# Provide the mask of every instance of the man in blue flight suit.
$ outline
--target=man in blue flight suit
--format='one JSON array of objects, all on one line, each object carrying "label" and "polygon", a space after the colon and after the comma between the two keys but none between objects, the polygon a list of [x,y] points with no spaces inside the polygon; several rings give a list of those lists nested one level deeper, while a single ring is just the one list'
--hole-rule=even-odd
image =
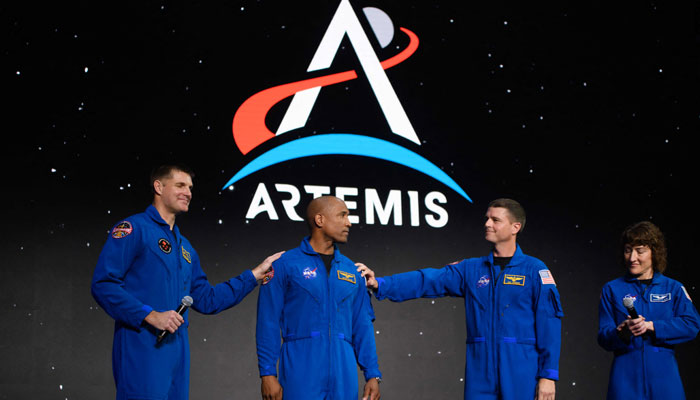
[{"label": "man in blue flight suit", "polygon": [[[315,198],[308,206],[307,217],[311,235],[303,240],[300,247],[288,251],[273,264],[275,277],[259,291],[256,338],[263,399],[270,400],[356,400],[358,396],[357,364],[362,369],[366,382],[362,399],[378,400],[380,396],[379,385],[381,375],[378,366],[369,299],[364,282],[353,262],[339,252],[336,243],[347,243],[350,225],[348,208],[342,200],[331,196]],[[277,377],[277,362],[279,358],[279,381]],[[284,342],[280,346],[280,334]]]},{"label": "man in blue flight suit", "polygon": [[561,318],[563,314],[553,276],[542,261],[524,254],[515,240],[525,225],[525,211],[519,203],[508,198],[491,201],[486,212],[485,239],[493,245],[493,250],[488,256],[468,259],[437,269],[429,268],[375,279],[374,272],[361,263],[356,265],[379,300],[386,298],[398,302],[421,297],[430,298],[452,296],[464,298],[467,330],[467,344],[464,399],[492,399],[553,400],[555,396],[555,382],[559,376],[558,366],[561,340]]},{"label": "man in blue flight suit", "polygon": [[[115,321],[112,364],[118,400],[133,399],[187,399],[189,394],[189,346],[187,329],[177,329],[188,324],[187,312],[182,316],[174,310],[185,296],[192,296],[194,309],[205,314],[214,314],[236,305],[257,286],[257,281],[265,277],[273,262],[281,253],[269,257],[255,269],[246,271],[239,276],[212,287],[201,268],[198,255],[188,240],[181,235],[174,221],[177,214],[187,212],[190,205],[193,173],[187,167],[179,165],[164,165],[154,170],[151,176],[154,195],[153,204],[143,213],[134,215],[120,222],[113,228],[101,253],[92,279],[92,294],[97,301]],[[159,331],[166,331],[170,334],[158,344],[156,338]]]}]

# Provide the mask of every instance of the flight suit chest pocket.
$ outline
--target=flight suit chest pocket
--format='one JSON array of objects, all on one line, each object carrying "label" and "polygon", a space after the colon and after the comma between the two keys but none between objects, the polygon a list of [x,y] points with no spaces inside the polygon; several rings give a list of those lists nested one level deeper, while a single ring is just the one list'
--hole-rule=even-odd
[{"label": "flight suit chest pocket", "polygon": [[500,278],[497,289],[498,291],[498,304],[500,316],[505,317],[524,315],[532,311],[534,307],[533,284],[530,276],[523,275],[515,273],[504,273]]},{"label": "flight suit chest pocket", "polygon": [[660,291],[656,290],[649,293],[647,298],[649,311],[648,310],[648,315],[645,315],[646,318],[661,319],[670,319],[673,315],[673,300],[671,292]]},{"label": "flight suit chest pocket", "polygon": [[524,275],[514,274],[509,274],[505,273],[500,279],[499,286],[502,302],[511,303],[522,300],[519,298],[532,291],[532,283],[530,277]]},{"label": "flight suit chest pocket", "polygon": [[169,281],[177,274],[176,270],[178,262],[177,255],[178,257],[178,251],[174,250],[170,240],[163,238],[157,238],[150,241],[153,243],[148,243],[148,256],[152,261],[146,264],[150,266],[154,262],[161,265],[162,269],[152,269],[152,273],[159,274]]},{"label": "flight suit chest pocket", "polygon": [[292,275],[289,280],[286,291],[286,296],[289,301],[305,301],[312,300],[317,303],[320,303],[323,298],[323,293],[325,290],[325,286],[322,281],[323,277],[317,273],[317,269],[313,267],[306,268],[299,274]]}]

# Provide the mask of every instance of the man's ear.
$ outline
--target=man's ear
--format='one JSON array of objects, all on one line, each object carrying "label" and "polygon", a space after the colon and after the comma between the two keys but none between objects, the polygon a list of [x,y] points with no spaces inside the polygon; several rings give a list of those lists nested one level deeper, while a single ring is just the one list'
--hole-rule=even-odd
[{"label": "man's ear", "polygon": [[314,223],[317,228],[321,228],[323,226],[324,220],[324,216],[321,214],[316,214],[314,217]]},{"label": "man's ear", "polygon": [[522,223],[518,222],[516,222],[512,224],[512,234],[516,234],[519,233],[522,227]]},{"label": "man's ear", "polygon": [[159,180],[155,180],[153,183],[154,192],[158,195],[161,195],[162,193],[163,187],[163,183]]}]

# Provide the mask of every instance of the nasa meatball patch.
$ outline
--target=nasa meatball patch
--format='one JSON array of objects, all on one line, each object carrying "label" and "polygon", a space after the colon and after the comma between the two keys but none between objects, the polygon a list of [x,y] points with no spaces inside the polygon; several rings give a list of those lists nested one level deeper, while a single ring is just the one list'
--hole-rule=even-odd
[{"label": "nasa meatball patch", "polygon": [[117,224],[113,229],[111,233],[112,238],[120,239],[129,235],[133,232],[133,228],[130,222],[125,220]]}]

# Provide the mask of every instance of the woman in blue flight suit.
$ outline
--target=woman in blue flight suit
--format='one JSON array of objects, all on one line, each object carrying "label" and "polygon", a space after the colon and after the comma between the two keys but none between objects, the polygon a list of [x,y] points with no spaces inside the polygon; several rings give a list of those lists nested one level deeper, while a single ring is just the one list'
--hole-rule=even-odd
[{"label": "woman in blue flight suit", "polygon": [[[609,382],[607,399],[684,399],[685,395],[674,355],[674,345],[694,339],[700,329],[700,318],[685,288],[678,282],[663,275],[666,265],[666,249],[660,229],[650,222],[641,222],[628,227],[622,234],[621,242],[622,260],[628,271],[625,276],[609,282],[602,289],[599,308],[599,324],[598,343],[605,349],[614,353]],[[622,303],[625,298],[632,302],[639,317],[634,319],[629,316],[630,312]]]}]

